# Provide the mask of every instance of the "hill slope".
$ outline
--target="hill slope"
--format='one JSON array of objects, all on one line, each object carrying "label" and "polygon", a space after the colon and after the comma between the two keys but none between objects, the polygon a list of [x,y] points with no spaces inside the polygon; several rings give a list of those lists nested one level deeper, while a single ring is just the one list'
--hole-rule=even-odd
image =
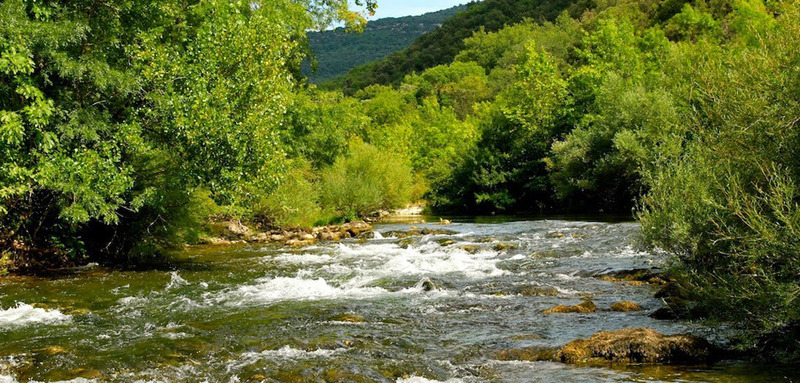
[{"label": "hill slope", "polygon": [[486,0],[482,2],[472,2],[467,5],[467,9],[446,20],[441,27],[421,36],[406,49],[393,53],[381,60],[368,63],[353,69],[345,75],[325,85],[330,88],[341,88],[350,95],[357,90],[373,84],[397,84],[408,74],[451,62],[459,51],[463,49],[463,40],[482,28],[488,31],[496,31],[507,25],[519,22],[526,18],[538,22],[554,20],[559,14],[565,11],[576,17],[591,5],[591,1],[585,0]]},{"label": "hill slope", "polygon": [[311,49],[318,62],[316,73],[311,71],[310,65],[304,65],[304,73],[309,76],[311,82],[317,82],[326,81],[345,74],[354,67],[376,60],[381,59],[392,53],[408,47],[420,36],[437,28],[446,20],[454,16],[460,11],[466,9],[465,4],[447,9],[418,16],[412,16],[396,18],[384,18],[369,22],[363,33],[359,34],[346,33],[344,27],[328,31],[308,33],[309,43]]}]

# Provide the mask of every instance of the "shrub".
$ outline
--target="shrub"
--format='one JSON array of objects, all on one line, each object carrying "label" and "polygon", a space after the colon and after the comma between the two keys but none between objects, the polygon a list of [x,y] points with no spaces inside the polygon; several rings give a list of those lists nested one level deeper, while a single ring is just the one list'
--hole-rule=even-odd
[{"label": "shrub", "polygon": [[409,202],[414,184],[412,173],[407,161],[391,153],[383,152],[368,144],[360,142],[354,142],[351,146],[349,155],[338,159],[333,165],[322,172],[320,189],[322,205],[350,218],[365,215],[376,210],[398,207]]},{"label": "shrub", "polygon": [[312,175],[309,166],[303,166],[290,170],[274,191],[258,199],[253,209],[256,219],[266,222],[272,226],[287,228],[307,228],[313,226],[319,220],[322,213],[318,202],[319,194],[312,180]]}]

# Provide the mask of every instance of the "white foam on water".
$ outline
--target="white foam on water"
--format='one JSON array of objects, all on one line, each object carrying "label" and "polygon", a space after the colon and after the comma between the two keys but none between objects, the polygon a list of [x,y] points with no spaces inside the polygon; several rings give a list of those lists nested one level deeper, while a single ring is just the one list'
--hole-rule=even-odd
[{"label": "white foam on water", "polygon": [[187,286],[191,284],[179,275],[177,271],[174,271],[169,274],[171,274],[171,278],[166,287],[166,290],[168,290],[179,287],[183,286]]},{"label": "white foam on water", "polygon": [[375,287],[350,287],[344,288],[331,285],[323,278],[311,279],[281,277],[272,279],[259,279],[255,285],[242,286],[234,290],[225,292],[217,298],[229,304],[237,305],[245,303],[267,303],[291,300],[316,300],[346,298],[351,299],[365,299],[385,294],[389,291]]},{"label": "white foam on water", "polygon": [[454,378],[444,381],[433,380],[422,377],[417,376],[413,376],[408,378],[401,378],[396,381],[396,383],[462,383],[465,382],[461,379]]},{"label": "white foam on water", "polygon": [[233,371],[239,370],[246,366],[251,365],[261,360],[278,360],[282,361],[291,360],[326,359],[335,355],[346,351],[347,349],[343,348],[331,349],[321,349],[310,351],[300,350],[287,345],[277,350],[267,350],[260,352],[248,352],[241,355],[235,360],[228,363],[226,368],[229,373]]},{"label": "white foam on water", "polygon": [[8,375],[0,375],[0,383],[16,383],[18,382],[16,378],[12,376]]},{"label": "white foam on water", "polygon": [[347,350],[344,348],[330,349],[320,349],[309,351],[297,349],[287,345],[277,350],[266,350],[259,353],[249,353],[271,358],[290,359],[324,358],[327,358]]},{"label": "white foam on water", "polygon": [[372,239],[385,239],[385,238],[381,233],[377,231],[373,231],[374,235],[374,238]]},{"label": "white foam on water", "polygon": [[652,254],[650,253],[636,250],[632,245],[629,245],[615,252],[608,255],[614,258],[630,258],[652,256]]},{"label": "white foam on water", "polygon": [[324,264],[333,262],[334,259],[329,255],[306,253],[283,253],[276,256],[268,256],[263,259],[264,262],[273,262],[275,261],[293,264],[299,264],[303,265],[314,264]]},{"label": "white foam on water", "polygon": [[40,308],[36,308],[28,304],[22,303],[17,303],[17,306],[4,310],[0,309],[0,327],[16,327],[34,323],[43,324],[57,324],[69,321],[72,316],[64,314],[58,310],[49,310]]},{"label": "white foam on water", "polygon": [[410,246],[404,249],[397,244],[370,244],[352,247],[341,244],[338,249],[339,256],[346,259],[351,258],[368,261],[358,265],[354,269],[364,277],[368,277],[372,280],[400,275],[416,275],[421,276],[460,273],[466,278],[475,279],[505,275],[509,272],[498,268],[497,264],[500,260],[495,252],[482,252],[471,254],[463,249],[450,247],[443,247],[435,243],[424,243],[416,247]]}]

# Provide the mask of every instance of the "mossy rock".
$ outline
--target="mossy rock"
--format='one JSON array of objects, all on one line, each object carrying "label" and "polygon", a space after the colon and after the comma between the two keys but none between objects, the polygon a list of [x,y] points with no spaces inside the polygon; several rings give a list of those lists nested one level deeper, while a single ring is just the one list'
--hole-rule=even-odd
[{"label": "mossy rock", "polygon": [[472,245],[465,245],[459,247],[460,249],[465,251],[466,252],[471,254],[475,254],[481,251],[481,247]]},{"label": "mossy rock", "polygon": [[504,350],[499,352],[496,357],[498,360],[507,361],[557,361],[557,354],[558,350],[548,348],[536,347],[532,347],[530,348],[525,348]]},{"label": "mossy rock", "polygon": [[448,246],[452,245],[456,243],[456,241],[451,239],[444,239],[437,241],[441,246]]},{"label": "mossy rock", "polygon": [[439,229],[425,228],[427,229],[422,229],[420,233],[423,235],[454,235],[458,233],[455,231],[449,230]]},{"label": "mossy rock", "polygon": [[556,296],[560,293],[556,288],[548,286],[527,286],[529,287],[524,287],[520,289],[519,293],[524,296]]},{"label": "mossy rock", "polygon": [[493,248],[494,250],[499,252],[502,251],[506,251],[515,250],[519,247],[517,245],[508,243],[498,243],[500,244],[496,244]]},{"label": "mossy rock", "polygon": [[597,332],[588,339],[580,339],[570,342],[558,351],[557,358],[564,363],[579,364],[611,363],[686,364],[704,364],[716,360],[719,354],[718,350],[706,340],[692,335],[681,334],[668,336],[646,328]]},{"label": "mossy rock", "polygon": [[619,302],[615,303],[610,307],[611,311],[620,312],[633,312],[642,311],[643,309],[639,304],[632,302],[628,301]]},{"label": "mossy rock", "polygon": [[559,305],[547,310],[543,311],[544,314],[569,313],[591,313],[597,311],[597,307],[593,302],[589,301],[585,301],[577,305],[571,306]]}]

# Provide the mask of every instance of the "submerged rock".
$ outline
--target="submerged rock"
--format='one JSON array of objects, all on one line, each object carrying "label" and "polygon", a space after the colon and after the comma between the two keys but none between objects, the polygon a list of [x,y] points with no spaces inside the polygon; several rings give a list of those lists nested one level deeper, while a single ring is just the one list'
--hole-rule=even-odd
[{"label": "submerged rock", "polygon": [[554,349],[538,347],[504,350],[498,353],[497,358],[498,360],[511,361],[557,361],[557,354],[558,350]]},{"label": "submerged rock", "polygon": [[538,286],[528,286],[520,289],[519,294],[526,296],[556,296],[560,293],[556,288],[547,286],[548,287]]},{"label": "submerged rock", "polygon": [[632,302],[628,301],[619,302],[615,303],[610,307],[611,311],[620,312],[627,312],[642,311],[643,309],[639,304]]},{"label": "submerged rock", "polygon": [[504,243],[500,243],[495,245],[493,248],[496,251],[503,251],[514,250],[518,248],[518,246],[514,244]]},{"label": "submerged rock", "polygon": [[344,314],[332,318],[330,319],[331,321],[340,322],[361,323],[366,322],[365,318],[359,315],[355,314]]},{"label": "submerged rock", "polygon": [[656,269],[633,269],[629,270],[623,270],[610,272],[597,275],[595,277],[601,280],[618,283],[624,283],[634,285],[642,285],[646,284],[655,285],[661,285],[669,282],[669,278],[660,273],[660,270]]},{"label": "submerged rock", "polygon": [[573,364],[594,363],[646,363],[669,364],[701,364],[715,361],[719,351],[705,339],[692,335],[684,334],[668,336],[646,328],[597,332],[588,339],[580,339],[570,342],[558,351],[557,357],[561,362]]},{"label": "submerged rock", "polygon": [[585,301],[577,305],[571,306],[559,305],[547,310],[542,312],[546,314],[563,313],[589,313],[597,311],[597,307],[593,302],[589,301]]},{"label": "submerged rock", "polygon": [[422,291],[427,292],[433,291],[436,290],[440,290],[440,287],[428,278],[425,278],[421,280],[416,284],[416,287],[422,289]]},{"label": "submerged rock", "polygon": [[479,252],[482,249],[478,246],[470,245],[464,245],[459,247],[460,249],[465,251],[466,252],[471,254],[475,254]]}]

